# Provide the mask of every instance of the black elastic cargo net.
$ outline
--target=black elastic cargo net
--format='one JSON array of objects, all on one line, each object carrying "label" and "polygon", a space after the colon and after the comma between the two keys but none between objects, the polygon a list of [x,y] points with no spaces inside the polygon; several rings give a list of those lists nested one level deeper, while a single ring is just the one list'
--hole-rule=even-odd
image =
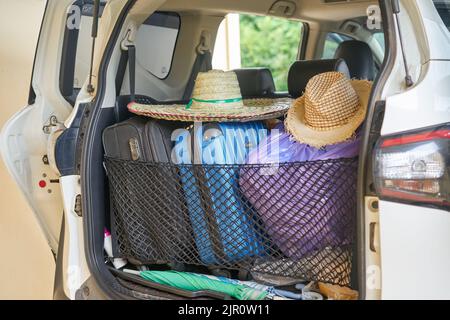
[{"label": "black elastic cargo net", "polygon": [[350,284],[351,262],[355,231],[357,159],[351,159],[270,165],[178,165],[105,159],[109,180],[111,197],[113,234],[118,255],[138,264],[159,264],[180,263],[219,268],[224,268],[345,285]]}]

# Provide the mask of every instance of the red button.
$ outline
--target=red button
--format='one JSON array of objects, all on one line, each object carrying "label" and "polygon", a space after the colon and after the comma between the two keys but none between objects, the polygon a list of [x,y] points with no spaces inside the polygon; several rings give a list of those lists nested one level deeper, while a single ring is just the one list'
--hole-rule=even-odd
[{"label": "red button", "polygon": [[39,182],[39,187],[41,188],[45,188],[47,185],[46,181],[42,180]]}]

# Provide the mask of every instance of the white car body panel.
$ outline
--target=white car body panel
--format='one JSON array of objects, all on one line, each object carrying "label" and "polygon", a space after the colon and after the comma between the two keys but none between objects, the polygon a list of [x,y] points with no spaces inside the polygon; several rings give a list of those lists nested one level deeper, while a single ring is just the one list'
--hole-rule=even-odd
[{"label": "white car body panel", "polygon": [[428,127],[441,124],[450,121],[450,61],[428,61],[422,68],[424,74],[415,87],[401,94],[391,96],[386,99],[386,112],[381,134],[386,135]]},{"label": "white car body panel", "polygon": [[[58,76],[61,62],[61,53],[66,23],[66,13],[73,0],[48,0],[36,54],[32,83],[36,98],[34,103],[24,108],[10,119],[3,129],[0,138],[0,146],[4,162],[31,206],[54,254],[58,251],[58,245],[64,245],[63,276],[64,291],[69,298],[74,299],[76,291],[89,276],[89,270],[85,262],[82,219],[74,214],[74,197],[80,193],[79,186],[79,177],[66,177],[60,178],[59,173],[55,171],[53,166],[44,163],[42,159],[44,155],[48,155],[50,134],[64,128],[62,122],[68,118],[73,109],[60,93]],[[60,123],[55,127],[51,127],[49,132],[44,132],[43,128],[52,116],[56,117]],[[59,239],[63,214],[65,214],[65,244],[60,244]],[[45,181],[47,185],[44,189],[38,185],[41,180]]]},{"label": "white car body panel", "polygon": [[[450,299],[450,251],[448,247],[450,240],[450,213],[443,210],[383,201],[380,201],[380,230],[382,277],[382,299]],[[427,51],[422,53],[422,66],[412,65],[413,70],[422,70],[413,88],[399,94],[388,95],[386,99],[386,110],[381,135],[383,136],[450,123],[450,33],[443,23],[431,1],[413,1],[402,2],[406,6],[411,6],[409,11],[413,12],[412,7],[416,8],[420,14],[417,18],[415,27],[423,30],[426,36],[425,43],[420,36],[420,32],[416,32],[417,39]],[[405,46],[407,56],[411,46]]]},{"label": "white car body panel", "polygon": [[[0,139],[1,151],[5,164],[34,211],[51,248],[53,252],[57,253],[63,210],[60,186],[56,183],[49,183],[59,178],[59,174],[42,161],[43,157],[48,154],[48,142],[51,134],[44,132],[43,128],[53,115],[61,122],[67,118],[72,110],[71,106],[61,95],[59,89],[59,72],[63,39],[66,22],[66,13],[72,0],[48,0],[36,53],[32,83],[36,98],[34,103],[14,115],[4,127]],[[47,183],[47,188],[39,188],[39,183],[42,179]]]},{"label": "white car body panel", "polygon": [[90,276],[89,269],[87,265],[84,247],[84,241],[83,222],[82,217],[78,216],[75,210],[76,199],[77,195],[81,195],[80,176],[66,176],[61,178],[61,186],[64,202],[65,224],[63,271],[63,286],[66,296],[71,299],[75,299],[76,293],[81,286]]},{"label": "white car body panel", "polygon": [[427,1],[420,0],[416,0],[415,3],[420,13],[421,23],[425,31],[428,49],[428,60],[446,60],[450,59],[450,33],[437,12],[434,5],[431,0]]},{"label": "white car body panel", "polygon": [[[381,290],[382,286],[381,281],[382,277],[381,266],[381,256],[380,233],[379,211],[374,206],[374,204],[378,203],[378,198],[374,197],[367,197],[365,200],[365,205],[366,209],[365,214],[365,228],[367,236],[365,240],[366,264],[366,291],[365,300],[381,300]],[[372,231],[374,235],[370,235]]]},{"label": "white car body panel", "polygon": [[380,207],[381,242],[382,252],[382,299],[450,299],[450,251],[448,247],[450,243],[450,213],[445,211],[382,201]]},{"label": "white car body panel", "polygon": [[[50,183],[51,180],[57,180],[59,177],[51,170],[50,166],[44,164],[42,159],[47,146],[47,137],[42,130],[42,126],[36,126],[35,121],[36,117],[41,119],[46,117],[41,114],[48,112],[38,100],[35,105],[31,107],[29,106],[24,108],[5,124],[0,135],[0,148],[5,165],[25,197],[29,205],[36,214],[36,218],[53,252],[57,252],[63,210],[59,185],[56,183]],[[41,180],[48,184],[44,189],[38,185]]]}]

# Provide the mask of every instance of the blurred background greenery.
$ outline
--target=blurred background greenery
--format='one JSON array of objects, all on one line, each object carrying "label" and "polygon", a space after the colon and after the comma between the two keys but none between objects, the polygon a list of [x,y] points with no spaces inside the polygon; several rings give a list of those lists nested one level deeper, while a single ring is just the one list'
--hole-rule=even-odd
[{"label": "blurred background greenery", "polygon": [[258,16],[240,15],[241,58],[242,67],[267,67],[272,71],[277,91],[287,91],[287,79],[288,71],[292,63],[297,60],[297,55],[302,34],[302,24],[298,22],[279,18]]}]

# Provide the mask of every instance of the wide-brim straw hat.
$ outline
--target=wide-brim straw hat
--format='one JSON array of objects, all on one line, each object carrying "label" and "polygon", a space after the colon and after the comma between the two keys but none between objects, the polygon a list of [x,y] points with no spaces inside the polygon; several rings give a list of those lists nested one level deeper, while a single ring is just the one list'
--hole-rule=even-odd
[{"label": "wide-brim straw hat", "polygon": [[287,131],[299,142],[318,148],[343,142],[353,137],[356,131],[365,119],[372,86],[372,82],[364,80],[350,80],[343,73],[335,72],[328,72],[317,75],[308,82],[304,95],[295,101],[289,111],[285,122]]},{"label": "wide-brim straw hat", "polygon": [[128,106],[129,111],[133,113],[158,119],[178,121],[195,122],[242,122],[276,118],[285,115],[291,105],[293,100],[288,98],[274,99],[265,98],[255,99],[243,99],[236,73],[230,71],[226,72],[218,70],[212,70],[212,71],[200,73],[196,80],[192,98],[188,104],[164,104],[160,105],[140,104],[132,101]]}]

